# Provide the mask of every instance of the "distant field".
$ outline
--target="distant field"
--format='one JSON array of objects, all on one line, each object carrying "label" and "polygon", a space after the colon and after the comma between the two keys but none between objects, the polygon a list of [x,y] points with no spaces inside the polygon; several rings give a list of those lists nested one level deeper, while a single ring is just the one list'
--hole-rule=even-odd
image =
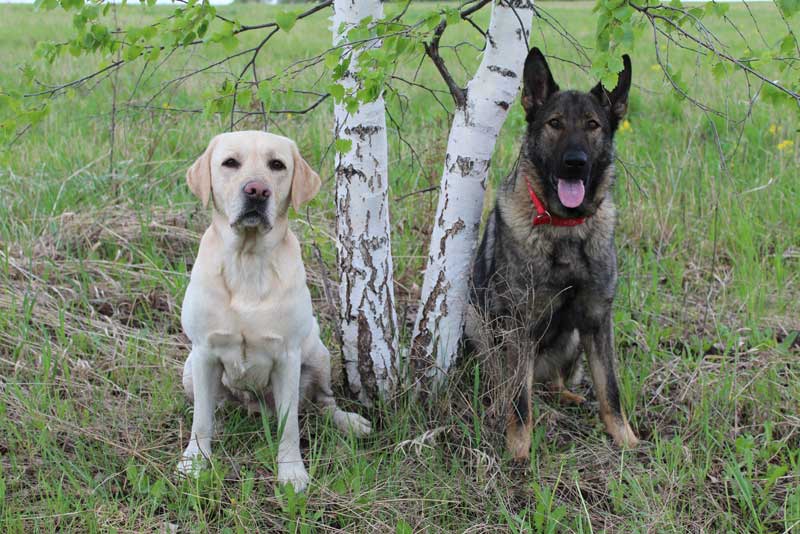
[{"label": "distant field", "polygon": [[[182,531],[395,532],[791,532],[800,529],[800,193],[797,115],[758,102],[748,115],[748,87],[742,75],[716,80],[704,65],[672,46],[668,56],[693,96],[729,115],[717,117],[675,97],[655,59],[651,37],[643,35],[633,56],[634,81],[628,125],[617,136],[620,282],[615,314],[623,403],[644,444],[637,451],[621,453],[604,434],[594,405],[569,409],[542,398],[536,400],[534,447],[530,469],[513,468],[503,453],[497,422],[483,417],[484,405],[472,392],[472,368],[441,405],[421,406],[404,396],[369,414],[379,431],[360,442],[339,436],[320,416],[304,419],[305,455],[314,483],[304,497],[274,492],[275,425],[232,408],[225,411],[216,470],[192,483],[175,477],[173,468],[188,437],[191,415],[180,386],[180,370],[188,348],[180,331],[179,308],[199,235],[208,219],[184,184],[185,169],[227,122],[181,111],[203,107],[199,100],[245,63],[240,59],[173,86],[147,101],[165,81],[223,58],[223,49],[172,55],[155,75],[140,76],[141,64],[124,68],[116,79],[117,122],[113,178],[109,168],[112,78],[82,87],[52,102],[53,113],[14,145],[0,170],[0,529],[4,532]],[[392,104],[390,174],[397,291],[405,338],[411,329],[436,199],[435,192],[415,193],[438,184],[449,126],[448,115],[430,93],[396,80],[403,105]],[[335,277],[332,127],[332,105],[328,100],[312,114],[275,115],[270,130],[292,137],[325,179],[322,192],[306,214],[294,215],[325,336],[338,357],[330,332],[333,316],[322,292],[323,276]],[[595,82],[573,63],[587,64],[554,27],[591,47],[595,25],[590,3],[539,3],[545,17],[535,19],[532,43],[546,50],[560,86],[589,89]],[[39,40],[67,38],[72,32],[71,15],[58,11],[39,13],[29,6],[1,6],[0,11],[0,86],[11,86]],[[257,65],[263,75],[279,72],[298,58],[319,54],[330,46],[329,19],[318,15],[275,37]],[[709,21],[721,39],[734,45],[776,38],[786,30],[773,5],[732,6],[728,15],[742,33]],[[516,157],[525,119],[517,102],[504,127],[491,170],[492,185],[508,173]],[[49,68],[39,63],[42,84],[62,83],[89,73],[101,59],[64,57]],[[254,22],[272,20],[275,8],[236,5],[219,8],[223,14]],[[293,89],[321,89],[328,83],[321,64],[294,79]],[[128,7],[117,11],[121,23],[168,13],[172,7]],[[479,63],[475,49],[461,48],[463,68],[448,55],[459,82]],[[480,35],[463,22],[447,34],[446,43],[480,43]],[[272,109],[297,109],[310,103],[307,95],[278,93]],[[425,60],[416,80],[444,92],[440,78]],[[397,69],[400,77],[413,77],[420,58]],[[241,45],[255,44],[261,36],[247,34]],[[433,430],[435,439],[408,443]],[[261,128],[256,117],[238,127]],[[589,381],[580,390],[593,399]],[[449,95],[436,94],[451,109]]]}]

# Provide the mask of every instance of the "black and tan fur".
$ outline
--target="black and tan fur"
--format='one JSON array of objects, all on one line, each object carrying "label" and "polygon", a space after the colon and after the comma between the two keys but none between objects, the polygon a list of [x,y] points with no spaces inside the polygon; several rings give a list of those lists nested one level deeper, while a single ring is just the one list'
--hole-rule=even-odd
[{"label": "black and tan fur", "polygon": [[[580,353],[586,352],[603,423],[617,445],[632,447],[639,443],[620,407],[613,337],[612,308],[616,288],[617,274],[614,234],[616,213],[610,189],[615,181],[613,136],[625,112],[631,80],[631,62],[626,55],[616,88],[609,93],[599,84],[589,92],[560,91],[541,52],[533,48],[525,61],[522,103],[526,113],[527,127],[517,167],[499,187],[495,210],[490,214],[473,268],[473,306],[468,317],[467,335],[474,344],[485,347],[487,338],[501,345],[517,381],[514,406],[510,407],[506,430],[506,443],[514,459],[528,459],[532,432],[531,391],[534,384],[545,384],[567,402],[583,402],[583,398],[567,389],[580,373]],[[551,215],[564,218],[586,217],[585,223],[567,228],[547,225],[531,226],[535,210],[528,193],[525,176]],[[585,193],[581,204],[569,209],[560,202],[556,179],[583,180]]]}]

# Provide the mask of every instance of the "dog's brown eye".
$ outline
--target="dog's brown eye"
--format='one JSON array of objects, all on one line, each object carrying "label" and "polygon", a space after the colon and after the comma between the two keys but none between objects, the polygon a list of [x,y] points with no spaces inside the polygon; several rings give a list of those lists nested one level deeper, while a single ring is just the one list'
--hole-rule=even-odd
[{"label": "dog's brown eye", "polygon": [[561,129],[562,125],[561,121],[557,118],[553,118],[548,121],[548,125],[554,129]]},{"label": "dog's brown eye", "polygon": [[232,158],[229,158],[224,161],[223,160],[222,166],[230,168],[239,168],[240,164],[236,159]]},{"label": "dog's brown eye", "polygon": [[591,130],[594,130],[600,127],[600,124],[596,121],[592,119],[590,119],[587,123],[587,128]]},{"label": "dog's brown eye", "polygon": [[269,167],[271,170],[278,171],[283,170],[287,167],[285,165],[282,161],[275,159],[269,161]]}]

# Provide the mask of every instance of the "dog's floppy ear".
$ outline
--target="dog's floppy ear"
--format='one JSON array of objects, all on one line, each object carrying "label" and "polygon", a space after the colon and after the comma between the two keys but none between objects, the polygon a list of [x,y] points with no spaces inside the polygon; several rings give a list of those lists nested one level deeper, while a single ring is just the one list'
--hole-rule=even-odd
[{"label": "dog's floppy ear", "polygon": [[296,144],[292,141],[292,149],[294,164],[294,168],[291,189],[291,203],[296,212],[305,203],[314,198],[318,192],[321,186],[321,180],[319,176],[303,158],[300,154]]},{"label": "dog's floppy ear", "polygon": [[544,56],[538,48],[533,48],[529,53],[525,61],[523,76],[523,82],[522,105],[526,112],[526,116],[530,118],[537,109],[553,94],[559,91],[559,87],[554,80]]},{"label": "dog's floppy ear", "polygon": [[207,207],[211,193],[211,157],[217,138],[215,137],[210,142],[203,154],[199,157],[187,171],[186,176],[187,183],[190,189],[201,201],[204,207]]},{"label": "dog's floppy ear", "polygon": [[632,67],[630,57],[627,54],[623,55],[623,69],[618,75],[617,85],[612,92],[608,92],[603,86],[600,82],[590,91],[601,103],[604,107],[608,108],[611,123],[612,131],[615,131],[620,121],[627,111],[628,96],[632,80]]}]

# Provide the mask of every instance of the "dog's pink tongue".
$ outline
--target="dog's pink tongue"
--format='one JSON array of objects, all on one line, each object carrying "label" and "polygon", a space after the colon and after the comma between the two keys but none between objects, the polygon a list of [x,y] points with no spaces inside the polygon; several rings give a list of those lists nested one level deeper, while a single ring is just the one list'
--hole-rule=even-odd
[{"label": "dog's pink tongue", "polygon": [[580,180],[567,180],[558,178],[558,195],[561,202],[566,208],[573,208],[579,206],[583,201],[585,192],[583,182]]}]

